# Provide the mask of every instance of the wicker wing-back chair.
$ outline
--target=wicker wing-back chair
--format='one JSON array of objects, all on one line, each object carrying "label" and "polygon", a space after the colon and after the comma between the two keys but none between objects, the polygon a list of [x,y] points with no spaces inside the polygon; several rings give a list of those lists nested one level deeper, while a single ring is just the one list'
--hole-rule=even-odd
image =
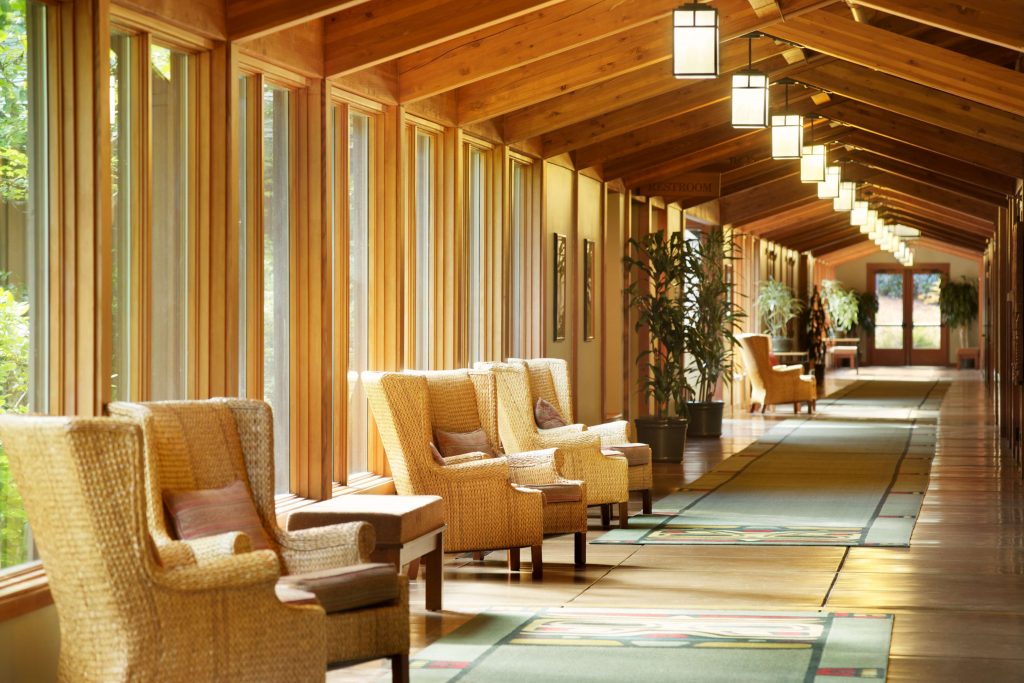
[{"label": "wicker wing-back chair", "polygon": [[431,452],[434,415],[439,427],[463,432],[486,426],[478,407],[472,381],[436,374],[431,382],[421,373],[363,372],[362,379],[391,470],[397,492],[401,495],[435,495],[443,497],[447,530],[444,537],[445,551],[452,552],[509,549],[510,566],[515,571],[520,547],[530,547],[534,577],[542,576],[542,546],[544,531],[543,495],[537,490],[515,488],[510,481],[510,468],[507,458],[483,458],[442,465],[436,462]]},{"label": "wicker wing-back chair", "polygon": [[[574,423],[573,410],[573,389],[569,378],[568,365],[564,359],[550,358],[533,359],[509,359],[509,363],[521,363],[526,367],[530,382],[533,400],[542,398],[556,407],[567,422]],[[639,445],[642,450],[639,457],[628,458],[629,491],[641,492],[644,514],[651,514],[651,491],[653,484],[653,468],[648,449],[645,445]],[[585,432],[600,435],[602,447],[606,449],[631,448],[635,441],[635,433],[629,420],[617,420],[596,425],[585,425]]]},{"label": "wicker wing-back chair", "polygon": [[[147,481],[147,516],[151,535],[161,557],[173,539],[167,528],[162,505],[163,490],[183,491],[220,488],[237,479],[247,483],[268,539],[280,559],[285,575],[305,575],[369,563],[374,544],[374,529],[363,521],[292,531],[281,529],[276,521],[274,492],[273,418],[270,407],[262,401],[239,399],[218,399],[206,401],[174,401],[150,403],[110,403],[109,413],[135,421],[142,429]],[[395,576],[400,585],[397,600],[327,614],[326,653],[328,663],[344,663],[385,657],[392,658],[395,679],[404,679],[409,646],[408,585],[406,577]],[[237,550],[237,534],[228,534],[187,542],[199,556],[200,561]]]},{"label": "wicker wing-back chair", "polygon": [[31,523],[57,609],[61,634],[59,677],[61,681],[153,681],[192,683],[223,681],[324,681],[324,611],[317,605],[294,606],[281,603],[274,594],[280,568],[277,557],[268,550],[220,557],[198,565],[188,545],[171,543],[164,547],[164,567],[157,564],[148,539],[140,433],[137,426],[109,419],[6,417],[0,419],[0,434]]},{"label": "wicker wing-back chair", "polygon": [[770,340],[769,335],[745,333],[737,335],[745,368],[751,384],[751,402],[750,411],[754,412],[758,406],[763,413],[768,405],[792,403],[794,407],[794,413],[799,413],[799,403],[807,402],[808,413],[813,413],[816,402],[816,386],[813,376],[803,375],[801,365],[772,366],[769,358]]},{"label": "wicker wing-back chair", "polygon": [[551,448],[557,448],[565,454],[559,470],[563,476],[585,482],[588,505],[602,505],[602,520],[607,527],[610,504],[619,504],[619,525],[626,526],[629,491],[628,463],[624,457],[602,455],[600,435],[586,432],[581,425],[569,425],[561,428],[538,430],[533,409],[535,398],[532,391],[526,367],[518,363],[487,363],[477,365],[482,369],[486,368],[493,373],[496,381],[499,435],[505,451],[511,453]]}]

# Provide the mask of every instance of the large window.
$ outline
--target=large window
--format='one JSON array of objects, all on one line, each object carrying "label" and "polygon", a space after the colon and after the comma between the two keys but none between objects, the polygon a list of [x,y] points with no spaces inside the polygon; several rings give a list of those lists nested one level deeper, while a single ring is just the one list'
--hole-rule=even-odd
[{"label": "large window", "polygon": [[415,264],[414,308],[415,312],[415,366],[420,369],[431,368],[432,338],[432,306],[434,298],[434,236],[436,203],[434,181],[436,150],[437,139],[434,135],[417,130],[414,134],[415,147],[414,154],[414,196]]},{"label": "large window", "polygon": [[289,489],[290,411],[290,360],[289,349],[290,327],[290,254],[291,210],[290,199],[289,90],[265,84],[262,94],[262,131],[263,225],[261,245],[262,252],[263,356],[263,397],[272,407],[274,415],[274,439],[277,492],[285,492]]},{"label": "large window", "polygon": [[488,191],[487,172],[488,151],[474,145],[468,145],[466,162],[467,180],[467,219],[466,223],[468,236],[468,314],[469,360],[470,364],[483,359],[484,331],[483,327],[484,315],[484,274],[485,232],[487,221]]},{"label": "large window", "polygon": [[112,352],[111,395],[113,400],[127,400],[132,398],[130,383],[132,379],[130,373],[132,330],[132,251],[134,244],[132,236],[136,203],[134,196],[136,188],[137,145],[132,142],[137,139],[136,123],[132,114],[132,107],[137,97],[134,86],[137,66],[133,58],[135,46],[133,36],[112,30],[110,56],[111,159],[112,191]]},{"label": "large window", "polygon": [[[9,2],[0,11],[0,412],[21,413],[47,410],[47,238],[48,225],[46,177],[48,169],[45,49],[45,9],[40,3]],[[22,504],[0,445],[0,569],[23,563],[31,558],[31,540]]]},{"label": "large window", "polygon": [[525,338],[528,331],[525,322],[527,313],[524,308],[529,309],[526,277],[529,230],[531,171],[532,167],[524,158],[514,157],[509,160],[509,234],[508,238],[509,252],[507,257],[508,271],[505,300],[506,347],[505,356],[521,357],[527,354]]}]

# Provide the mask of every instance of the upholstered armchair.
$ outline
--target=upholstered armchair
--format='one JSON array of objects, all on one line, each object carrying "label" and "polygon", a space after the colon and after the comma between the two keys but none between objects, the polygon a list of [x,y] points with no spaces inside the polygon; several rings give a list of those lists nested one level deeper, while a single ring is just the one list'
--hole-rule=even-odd
[{"label": "upholstered armchair", "polygon": [[281,568],[277,556],[269,550],[222,556],[198,563],[189,545],[172,542],[164,546],[163,566],[155,559],[148,536],[141,436],[137,425],[111,419],[0,417],[0,434],[43,561],[58,614],[61,635],[59,675],[61,681],[154,681],[192,683],[223,681],[324,681],[325,615],[320,605],[284,605],[274,593]]},{"label": "upholstered armchair", "polygon": [[538,429],[535,419],[533,406],[535,401],[526,368],[522,363],[479,363],[478,368],[489,370],[495,376],[499,437],[506,452],[533,451],[546,448],[557,448],[565,454],[558,471],[565,477],[581,480],[586,484],[587,504],[601,506],[603,526],[608,526],[611,504],[619,505],[619,525],[628,526],[629,468],[625,456],[603,454],[600,434],[583,430],[583,425],[573,425],[552,429]]},{"label": "upholstered armchair", "polygon": [[[174,401],[151,403],[111,403],[110,414],[131,420],[142,428],[146,483],[146,512],[150,534],[163,563],[181,546],[189,547],[201,565],[208,561],[220,562],[225,554],[248,551],[254,540],[244,534],[228,533],[177,543],[167,528],[163,502],[165,492],[218,490],[240,479],[248,488],[268,545],[278,558],[284,575],[280,592],[288,600],[315,599],[326,607],[326,661],[335,665],[385,657],[392,659],[393,676],[397,681],[407,678],[409,635],[408,581],[389,565],[387,573],[369,560],[375,542],[373,528],[363,521],[292,531],[281,530],[276,521],[274,491],[273,421],[270,406],[261,401],[238,399],[218,399],[206,401]],[[366,585],[365,579],[377,574],[375,582]]]},{"label": "upholstered armchair", "polygon": [[[649,446],[642,444],[637,444],[631,422],[627,420],[617,420],[601,424],[581,426],[586,432],[600,435],[603,450],[623,455],[628,461],[629,490],[638,492],[642,495],[643,514],[652,513],[651,489],[653,485],[653,470]],[[519,363],[525,366],[529,377],[533,400],[542,398],[557,409],[566,422],[573,425],[573,389],[569,378],[568,365],[565,360],[553,358],[509,359],[508,363]]]},{"label": "upholstered armchair", "polygon": [[741,349],[744,366],[751,385],[751,400],[750,411],[754,412],[758,406],[763,414],[767,405],[792,403],[794,407],[794,413],[799,413],[800,403],[806,401],[809,413],[813,413],[816,403],[816,386],[813,376],[802,374],[802,365],[772,366],[769,358],[770,340],[769,335],[745,333],[737,336]]}]

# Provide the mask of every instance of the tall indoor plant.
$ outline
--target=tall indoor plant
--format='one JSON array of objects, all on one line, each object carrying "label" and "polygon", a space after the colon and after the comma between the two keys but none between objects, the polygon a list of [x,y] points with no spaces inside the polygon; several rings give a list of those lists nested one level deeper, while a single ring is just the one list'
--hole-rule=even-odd
[{"label": "tall indoor plant", "polygon": [[625,291],[631,307],[637,314],[635,330],[647,336],[648,347],[636,357],[640,367],[639,385],[646,399],[654,405],[654,415],[636,417],[637,439],[651,447],[653,459],[680,463],[685,445],[687,422],[685,414],[687,397],[692,393],[684,369],[687,331],[683,281],[686,265],[686,244],[681,231],[667,236],[657,231],[629,241],[627,254],[622,259],[628,270],[628,285]]},{"label": "tall indoor plant", "polygon": [[979,295],[977,281],[961,276],[961,281],[948,281],[941,286],[939,298],[939,306],[943,322],[951,329],[959,330],[960,348],[968,347],[967,334],[970,324],[977,319],[979,309],[978,304]]},{"label": "tall indoor plant", "polygon": [[834,280],[823,280],[821,284],[821,293],[824,300],[831,326],[832,336],[841,336],[852,331],[858,322],[860,303],[858,295],[855,290],[844,288],[841,282]]},{"label": "tall indoor plant", "polygon": [[780,352],[790,351],[792,347],[792,340],[787,334],[787,326],[803,309],[803,304],[786,284],[774,279],[770,279],[760,284],[757,302],[758,312],[772,338],[772,345],[773,351]]},{"label": "tall indoor plant", "polygon": [[825,363],[827,344],[826,339],[828,330],[824,308],[818,287],[814,285],[808,308],[807,327],[808,358],[810,369],[815,378],[816,385],[820,388],[824,387]]},{"label": "tall indoor plant", "polygon": [[684,253],[686,261],[684,296],[687,303],[687,372],[694,380],[693,400],[688,404],[689,436],[721,436],[724,403],[712,400],[719,380],[729,381],[737,324],[744,314],[730,295],[731,285],[728,275],[729,264],[734,259],[735,243],[720,229],[714,229],[686,242]]}]

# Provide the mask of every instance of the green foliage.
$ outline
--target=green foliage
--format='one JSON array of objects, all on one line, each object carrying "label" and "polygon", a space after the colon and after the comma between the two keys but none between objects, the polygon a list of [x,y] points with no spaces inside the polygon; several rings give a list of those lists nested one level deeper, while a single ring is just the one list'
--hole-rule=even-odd
[{"label": "green foliage", "polygon": [[20,202],[26,199],[28,182],[27,164],[28,110],[26,0],[0,0],[0,202]]},{"label": "green foliage", "polygon": [[808,317],[806,329],[808,337],[808,359],[812,365],[825,362],[827,327],[825,312],[818,287],[814,285],[808,309]]},{"label": "green foliage", "polygon": [[879,309],[879,300],[876,294],[869,292],[863,292],[858,294],[858,317],[857,322],[860,328],[867,334],[873,333],[875,326],[875,317]]},{"label": "green foliage", "polygon": [[[24,413],[28,411],[29,350],[29,305],[17,288],[6,286],[7,274],[0,274],[0,412]],[[0,445],[0,567],[7,567],[27,561],[26,520],[21,499],[15,487],[6,458]]]},{"label": "green foliage", "polygon": [[761,282],[757,303],[758,312],[766,326],[770,335],[774,337],[785,337],[788,323],[798,315],[803,309],[803,303],[795,296],[790,288],[781,282],[773,279]]},{"label": "green foliage", "polygon": [[954,329],[960,329],[961,346],[966,346],[966,332],[969,326],[978,316],[978,284],[976,280],[968,280],[965,276],[961,276],[961,281],[951,281],[943,283],[939,293],[939,305],[943,323]]},{"label": "green foliage", "polygon": [[859,299],[856,291],[844,288],[841,282],[834,280],[823,280],[821,284],[821,290],[828,316],[831,322],[831,328],[833,332],[843,332],[853,329],[858,320],[859,310]]},{"label": "green foliage", "polygon": [[737,343],[734,334],[738,323],[745,315],[730,296],[731,286],[728,276],[728,266],[735,258],[736,244],[725,240],[723,231],[719,229],[705,233],[696,239],[685,242],[684,253],[685,269],[683,295],[686,302],[688,330],[686,341],[690,362],[687,369],[696,375],[695,399],[700,402],[711,402],[719,378],[729,381],[731,375],[727,371],[731,364],[733,347]]},{"label": "green foliage", "polygon": [[649,373],[641,372],[640,384],[646,398],[654,401],[657,416],[667,416],[671,405],[677,414],[686,410],[686,398],[692,393],[684,369],[687,333],[686,302],[682,291],[687,262],[685,241],[681,233],[673,233],[667,239],[662,232],[652,232],[639,239],[630,239],[628,245],[629,251],[622,261],[629,268],[629,283],[625,291],[631,306],[638,314],[635,331],[648,334],[649,348],[637,357],[638,362],[647,362]]}]

